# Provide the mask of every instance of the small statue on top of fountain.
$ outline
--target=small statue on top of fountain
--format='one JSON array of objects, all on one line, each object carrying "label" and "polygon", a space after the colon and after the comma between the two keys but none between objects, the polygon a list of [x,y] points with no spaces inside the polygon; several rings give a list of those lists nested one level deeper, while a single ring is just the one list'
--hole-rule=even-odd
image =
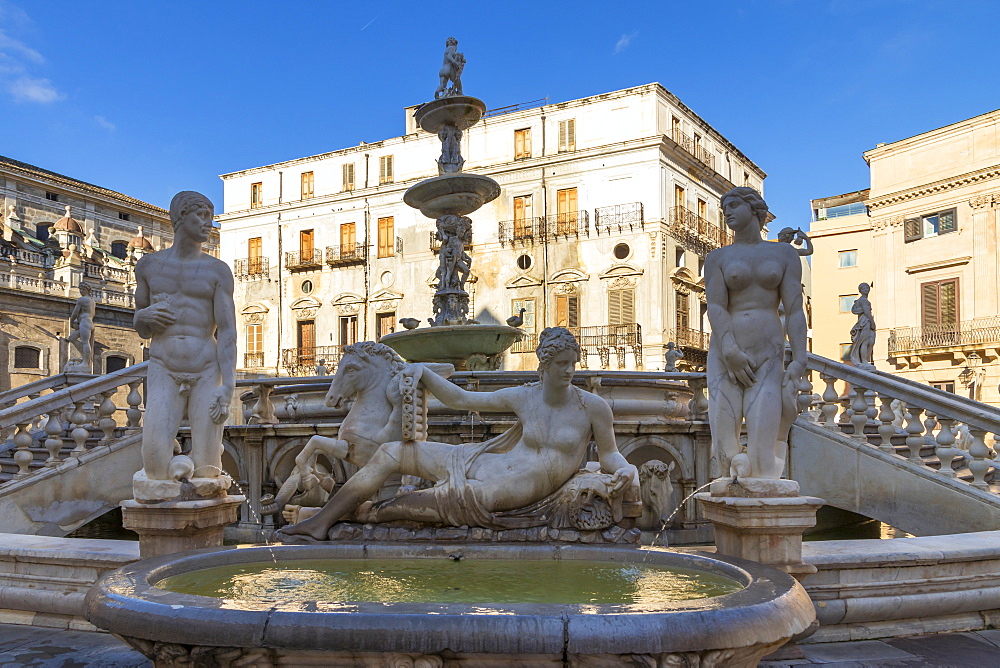
[{"label": "small statue on top of fountain", "polygon": [[[450,36],[446,41],[446,49],[444,55],[443,64],[439,72],[440,83],[435,93],[435,99],[462,95],[461,76],[466,62],[463,54],[457,52],[458,39]],[[451,87],[447,87],[450,81]]]},{"label": "small statue on top of fountain", "polygon": [[666,372],[677,372],[679,371],[676,365],[678,360],[684,358],[683,350],[672,341],[668,342],[666,351],[664,351],[664,361],[665,365],[664,370]]}]

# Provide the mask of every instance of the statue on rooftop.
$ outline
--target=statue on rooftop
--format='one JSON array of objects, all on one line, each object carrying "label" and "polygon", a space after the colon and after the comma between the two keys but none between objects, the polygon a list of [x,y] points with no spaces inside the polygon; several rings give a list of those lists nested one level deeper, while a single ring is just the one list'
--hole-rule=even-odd
[{"label": "statue on rooftop", "polygon": [[95,339],[95,322],[96,306],[95,301],[91,295],[91,287],[87,284],[81,283],[79,287],[80,296],[76,302],[70,317],[70,323],[71,331],[67,340],[76,350],[78,356],[70,360],[63,371],[74,373],[93,373],[93,363]]},{"label": "statue on rooftop", "polygon": [[876,332],[876,327],[872,312],[871,304],[868,298],[870,290],[870,284],[862,283],[858,287],[860,295],[854,302],[851,312],[859,317],[850,331],[852,345],[848,357],[852,364],[859,366],[864,365],[873,365],[873,354]]},{"label": "statue on rooftop", "polygon": [[[463,95],[461,77],[466,62],[463,54],[457,52],[458,40],[452,36],[446,39],[446,48],[443,60],[443,64],[439,72],[440,83],[435,92],[435,99]],[[447,87],[450,82],[452,87]]]},{"label": "statue on rooftop", "polygon": [[[196,497],[224,496],[232,481],[222,472],[222,434],[235,386],[236,336],[233,276],[227,264],[201,251],[213,223],[214,208],[207,196],[187,190],[172,198],[169,212],[174,231],[173,246],[141,257],[135,267],[136,287],[134,325],[141,337],[150,339],[149,352],[147,411],[144,416],[142,449],[143,469],[134,477],[133,485],[136,501],[169,501],[171,490],[179,491],[180,484],[168,484],[186,478],[194,487]],[[191,454],[174,456],[174,441],[185,414],[190,425]]]},{"label": "statue on rooftop", "polygon": [[[765,243],[761,234],[769,210],[756,189],[738,186],[724,195],[721,202],[727,226],[735,233],[733,243],[710,252],[706,260],[705,277],[708,314],[713,331],[708,354],[707,377],[710,398],[709,413],[714,453],[721,471],[729,471],[732,460],[740,451],[739,435],[745,422],[750,477],[780,479],[786,459],[788,431],[797,414],[796,397],[806,370],[806,321],[802,306],[801,263],[796,249],[784,243]],[[786,331],[792,361],[784,367]],[[784,329],[778,312],[782,305],[786,316]]]}]

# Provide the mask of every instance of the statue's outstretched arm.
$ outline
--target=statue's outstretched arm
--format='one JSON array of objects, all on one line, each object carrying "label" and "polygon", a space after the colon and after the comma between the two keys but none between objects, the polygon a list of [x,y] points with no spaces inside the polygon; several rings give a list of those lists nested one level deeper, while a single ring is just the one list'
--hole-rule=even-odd
[{"label": "statue's outstretched arm", "polygon": [[502,412],[516,410],[510,400],[512,390],[517,388],[510,388],[489,392],[471,392],[460,388],[423,365],[419,365],[424,367],[420,375],[420,381],[424,387],[448,407],[459,410]]}]

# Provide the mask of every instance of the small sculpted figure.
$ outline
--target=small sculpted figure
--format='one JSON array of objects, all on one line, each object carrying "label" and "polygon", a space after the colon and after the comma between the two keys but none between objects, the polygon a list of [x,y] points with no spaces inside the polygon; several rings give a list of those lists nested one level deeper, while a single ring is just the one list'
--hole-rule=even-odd
[{"label": "small sculpted figure", "polygon": [[[706,259],[705,276],[708,313],[713,332],[708,354],[707,377],[710,398],[709,413],[714,453],[721,472],[729,471],[732,458],[739,452],[739,435],[745,422],[750,477],[775,479],[781,477],[787,452],[787,433],[797,413],[796,395],[806,368],[806,321],[802,306],[800,258],[794,248],[784,243],[766,243],[760,234],[768,212],[766,203],[754,189],[739,186],[722,197],[722,205],[727,226],[734,231],[734,243],[711,251]],[[783,363],[786,331],[792,360],[786,369]],[[784,306],[785,318],[784,329],[778,313],[779,305]]]},{"label": "small sculpted figure", "polygon": [[434,487],[401,494],[358,512],[366,522],[405,520],[459,526],[506,528],[520,519],[504,515],[544,501],[559,490],[578,499],[570,521],[589,526],[603,521],[603,506],[583,503],[597,492],[588,484],[572,490],[562,489],[575,475],[592,439],[596,446],[602,470],[607,471],[604,496],[612,498],[630,487],[638,497],[638,471],[617,451],[611,409],[604,399],[573,386],[572,381],[581,350],[568,329],[547,327],[539,336],[538,354],[540,382],[491,392],[466,392],[420,363],[408,365],[404,370],[447,406],[460,410],[514,413],[519,422],[507,432],[485,442],[456,445],[427,441],[395,441],[382,444],[368,462],[338,490],[319,513],[296,525],[283,528],[279,535],[305,535],[323,541],[334,523],[349,517],[394,474],[412,475],[438,482]]},{"label": "small sculpted figure", "polygon": [[317,364],[315,368],[315,376],[324,376],[328,375],[329,371],[326,365],[326,359],[319,359]]},{"label": "small sculpted figure", "polygon": [[679,359],[683,359],[684,355],[682,349],[676,345],[672,340],[667,345],[667,349],[664,353],[664,360],[665,364],[664,371],[669,372],[677,372],[678,370],[676,364]]},{"label": "small sculpted figure", "polygon": [[193,478],[218,478],[222,472],[222,429],[228,415],[235,383],[236,335],[232,274],[227,264],[201,251],[213,223],[214,207],[208,198],[198,192],[186,191],[176,194],[170,205],[170,218],[174,231],[174,243],[169,248],[143,256],[135,266],[136,285],[134,325],[141,337],[150,339],[146,410],[144,418],[142,448],[143,470],[136,476],[136,493],[141,477],[153,481],[171,479],[168,470],[174,451],[174,439],[183,418],[187,415],[191,432],[191,457],[194,463]]},{"label": "small sculpted figure", "polygon": [[463,135],[462,131],[455,125],[445,125],[439,130],[438,135],[442,145],[442,150],[440,158],[438,160],[439,174],[454,173],[461,172],[464,164],[464,159],[461,155],[461,147],[460,143]]},{"label": "small sculpted figure", "polygon": [[787,227],[781,230],[777,236],[778,242],[788,243],[794,247],[803,246],[802,248],[796,248],[797,252],[800,256],[808,256],[813,254],[813,245],[810,238],[799,228],[794,229]]},{"label": "small sculpted figure", "polygon": [[96,305],[91,293],[91,289],[89,285],[81,283],[79,287],[80,295],[75,304],[70,319],[71,333],[66,340],[76,348],[79,358],[70,361],[67,365],[67,370],[71,369],[79,372],[92,373],[95,338],[95,328],[94,321],[96,310]]},{"label": "small sculpted figure", "polygon": [[868,298],[870,291],[870,284],[862,283],[858,287],[860,295],[854,302],[851,312],[859,317],[850,331],[852,343],[849,354],[849,360],[855,365],[873,365],[873,351],[876,333],[876,327],[872,312],[871,304]]},{"label": "small sculpted figure", "polygon": [[639,468],[639,476],[643,509],[640,524],[642,528],[657,530],[664,528],[666,522],[676,506],[670,474],[677,464],[671,460],[669,465],[659,460],[651,460],[642,464]]},{"label": "small sculpted figure", "polygon": [[[439,71],[439,85],[435,92],[435,99],[462,95],[462,88],[461,77],[465,64],[464,54],[457,52],[458,39],[449,36],[446,41],[446,49],[444,54],[442,67]],[[451,87],[447,87],[450,81]]]}]

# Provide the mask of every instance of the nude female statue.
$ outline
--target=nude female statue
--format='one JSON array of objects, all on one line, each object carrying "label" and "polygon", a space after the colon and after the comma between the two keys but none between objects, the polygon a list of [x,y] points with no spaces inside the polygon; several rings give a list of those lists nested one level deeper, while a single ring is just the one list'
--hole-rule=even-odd
[{"label": "nude female statue", "polygon": [[[706,259],[705,276],[708,313],[712,328],[707,367],[710,421],[714,452],[721,471],[729,471],[732,459],[739,453],[741,427],[746,424],[750,477],[775,479],[781,477],[787,449],[787,433],[796,414],[796,392],[806,369],[806,322],[802,307],[800,258],[795,249],[786,243],[766,243],[760,235],[768,212],[766,203],[754,189],[739,186],[722,196],[722,205],[727,226],[735,232],[733,244],[712,251]],[[792,360],[787,369],[783,365],[786,329]],[[778,314],[779,302],[784,308],[786,321],[784,330]]]},{"label": "nude female statue", "polygon": [[440,483],[433,488],[408,492],[375,504],[363,519],[378,522],[405,520],[493,528],[494,513],[522,508],[547,497],[568,481],[578,470],[591,440],[595,441],[602,469],[612,472],[611,493],[616,494],[629,485],[638,486],[638,470],[621,455],[616,446],[611,409],[604,399],[571,385],[581,349],[568,329],[546,328],[539,336],[538,354],[540,382],[491,392],[468,392],[417,363],[406,368],[417,374],[422,385],[448,406],[459,410],[513,412],[520,422],[499,437],[483,443],[456,445],[426,441],[399,441],[382,444],[369,461],[347,481],[317,514],[298,524],[281,529],[280,535],[308,535],[318,540],[325,539],[333,523],[346,518],[379,490],[387,478],[394,474],[413,475]]},{"label": "nude female statue", "polygon": [[854,365],[873,364],[873,352],[876,328],[872,312],[871,303],[868,298],[870,287],[868,283],[860,283],[859,288],[860,297],[852,305],[851,312],[858,316],[858,320],[852,328],[850,332],[852,343],[849,355],[849,359]]}]

